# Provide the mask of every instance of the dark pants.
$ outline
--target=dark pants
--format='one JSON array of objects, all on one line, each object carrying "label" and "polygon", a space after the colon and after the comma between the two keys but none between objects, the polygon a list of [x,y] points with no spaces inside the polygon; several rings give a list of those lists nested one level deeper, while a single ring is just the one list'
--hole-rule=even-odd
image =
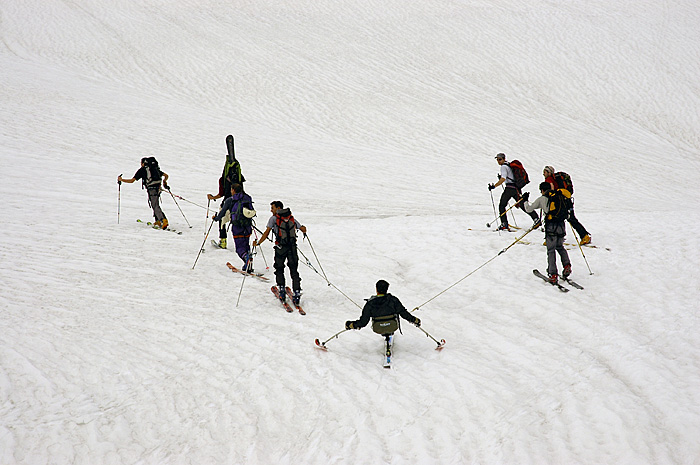
[{"label": "dark pants", "polygon": [[[516,201],[520,200],[521,196],[518,188],[514,185],[509,184],[505,188],[501,196],[499,204],[499,209],[501,224],[506,225],[508,224],[507,215],[505,214],[509,200],[513,199]],[[538,221],[539,217],[533,210],[533,212],[527,213],[534,221]],[[517,207],[525,211],[522,202]]]},{"label": "dark pants", "polygon": [[152,208],[154,217],[156,221],[161,221],[166,218],[160,206],[160,186],[155,187],[151,187],[147,188],[149,205]]},{"label": "dark pants", "polygon": [[570,259],[567,251],[564,246],[566,231],[564,222],[558,223],[549,223],[545,224],[545,237],[547,246],[548,272],[549,275],[558,275],[558,272],[556,260],[556,255],[559,254],[563,266],[570,265]]},{"label": "dark pants", "polygon": [[284,271],[286,262],[289,269],[292,280],[292,288],[294,291],[301,290],[301,279],[298,270],[298,257],[296,244],[292,245],[282,246],[275,246],[274,268],[275,270],[276,284],[279,286],[285,286],[285,278]]},{"label": "dark pants", "polygon": [[585,236],[589,234],[585,228],[576,218],[574,213],[573,204],[572,205],[569,212],[569,216],[568,220],[576,232],[579,237],[579,240]]}]

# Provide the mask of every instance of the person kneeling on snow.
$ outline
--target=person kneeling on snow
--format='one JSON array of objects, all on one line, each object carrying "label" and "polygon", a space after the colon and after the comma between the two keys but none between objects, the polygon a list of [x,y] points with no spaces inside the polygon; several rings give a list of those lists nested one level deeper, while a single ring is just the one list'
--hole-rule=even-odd
[{"label": "person kneeling on snow", "polygon": [[373,331],[384,336],[390,336],[400,328],[398,316],[400,316],[411,323],[419,327],[421,323],[420,319],[412,315],[403,305],[398,298],[388,293],[389,283],[383,280],[379,280],[376,284],[376,289],[377,295],[370,297],[364,307],[360,319],[353,321],[348,321],[344,324],[346,329],[360,329],[366,326],[371,318],[373,321]]}]

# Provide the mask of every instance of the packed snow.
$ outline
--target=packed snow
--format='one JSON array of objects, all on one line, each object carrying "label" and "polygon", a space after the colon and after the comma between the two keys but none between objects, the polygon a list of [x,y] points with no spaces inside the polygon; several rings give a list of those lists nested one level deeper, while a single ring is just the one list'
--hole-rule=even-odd
[{"label": "packed snow", "polygon": [[[697,236],[700,156],[700,4],[692,0],[640,1],[313,0],[202,1],[4,0],[0,3],[0,440],[0,464],[700,464],[700,241]],[[242,264],[233,251],[214,249],[205,238],[207,193],[215,193],[225,158],[225,135],[234,134],[238,156],[263,229],[273,200],[281,200],[309,230],[300,267],[306,316],[285,312],[265,283],[230,272],[225,263]],[[496,233],[485,225],[495,219],[488,183],[496,182],[498,151],[523,162],[532,179],[526,189],[535,195],[544,165],[568,172],[574,180],[577,218],[590,230],[595,248],[569,246],[575,280],[586,289],[563,293],[532,276],[532,268],[546,269],[546,251],[539,230],[512,245],[525,231]],[[408,322],[395,337],[393,368],[382,368],[383,340],[370,329],[342,332],[345,320],[355,320],[379,278],[421,320],[424,331],[448,342],[443,350]],[[117,175],[133,176],[143,156],[156,156],[177,199],[164,192],[162,206],[176,234],[151,229],[135,220],[153,219],[139,183],[116,185]],[[255,268],[272,278],[272,246],[268,243],[256,254]],[[512,221],[527,228],[531,219],[517,210]],[[327,342],[328,352],[316,349],[314,338]]]}]

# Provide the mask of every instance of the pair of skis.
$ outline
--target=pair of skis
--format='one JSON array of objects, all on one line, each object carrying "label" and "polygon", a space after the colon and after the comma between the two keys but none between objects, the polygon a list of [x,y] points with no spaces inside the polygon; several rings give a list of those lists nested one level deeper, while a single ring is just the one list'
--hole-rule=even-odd
[{"label": "pair of skis", "polygon": [[[282,300],[282,296],[280,295],[279,290],[277,286],[272,286],[271,291],[283,306],[288,313],[292,313],[294,310],[290,304],[286,300]],[[291,289],[287,286],[285,289],[286,295],[292,302],[297,311],[302,315],[306,315],[306,313],[303,309],[300,304],[295,304],[292,299],[293,299],[293,293]]]},{"label": "pair of skis", "polygon": [[139,219],[135,220],[139,223],[147,225],[153,228],[153,229],[166,231],[175,233],[176,234],[181,235],[183,231],[179,231],[169,227],[165,228],[159,227],[154,224],[155,223],[149,222],[145,222]]},{"label": "pair of skis", "polygon": [[[558,282],[556,283],[551,283],[548,277],[543,274],[538,270],[534,268],[533,274],[548,283],[557,287],[560,291],[565,292],[569,292],[570,289],[564,286]],[[580,290],[584,290],[583,286],[582,286],[568,278],[561,277],[561,279],[566,282],[573,287]]]}]

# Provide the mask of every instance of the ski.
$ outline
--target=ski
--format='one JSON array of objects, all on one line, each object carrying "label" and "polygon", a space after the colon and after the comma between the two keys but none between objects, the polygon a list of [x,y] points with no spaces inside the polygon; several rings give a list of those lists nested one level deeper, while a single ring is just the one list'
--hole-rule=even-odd
[{"label": "ski", "polygon": [[292,303],[296,308],[301,315],[306,315],[306,313],[303,309],[300,304],[295,304],[293,301],[293,291],[288,286],[285,288],[287,296],[291,299],[292,299]]},{"label": "ski", "polygon": [[283,305],[285,309],[288,313],[292,313],[293,309],[287,302],[282,300],[281,296],[277,287],[278,286],[272,286],[271,289],[272,293],[275,295],[279,302]]},{"label": "ski", "polygon": [[229,162],[233,162],[234,159],[235,161],[235,154],[234,139],[233,135],[228,135],[226,138],[226,142],[228,154],[228,158]]},{"label": "ski", "polygon": [[257,273],[249,273],[242,270],[234,266],[229,262],[226,263],[227,266],[231,271],[239,273],[243,275],[253,277],[261,280],[265,282],[269,282],[269,278],[265,277],[263,274]]},{"label": "ski", "polygon": [[393,335],[385,338],[385,352],[384,356],[383,367],[389,369],[391,368],[392,357],[393,339]]},{"label": "ski", "polygon": [[533,274],[538,277],[540,278],[547,283],[557,287],[560,291],[565,292],[569,292],[569,289],[558,283],[554,284],[549,281],[548,277],[543,274],[538,270],[537,269],[533,269]]},{"label": "ski", "polygon": [[577,289],[583,290],[584,288],[584,287],[577,283],[571,280],[570,278],[566,277],[567,278],[562,277],[562,281],[563,280],[573,287]]},{"label": "ski", "polygon": [[328,351],[328,348],[324,345],[326,344],[322,343],[318,338],[314,340],[316,348],[317,348],[324,351]]},{"label": "ski", "polygon": [[436,348],[434,349],[440,351],[444,348],[444,347],[446,343],[445,339],[441,339]]},{"label": "ski", "polygon": [[150,222],[145,222],[139,219],[135,220],[139,223],[144,224],[149,226],[153,229],[166,231],[175,233],[176,234],[181,235],[183,231],[179,231],[168,227],[164,229],[160,227],[155,226],[154,223]]}]

